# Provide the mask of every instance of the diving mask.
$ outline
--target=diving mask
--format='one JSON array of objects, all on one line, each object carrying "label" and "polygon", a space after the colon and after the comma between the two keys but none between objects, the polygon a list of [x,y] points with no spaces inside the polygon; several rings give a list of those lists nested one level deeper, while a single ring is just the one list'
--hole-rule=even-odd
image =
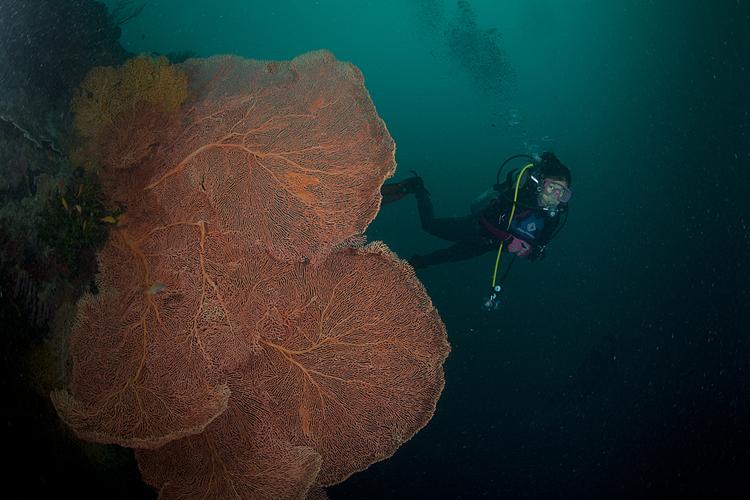
[{"label": "diving mask", "polygon": [[543,186],[543,193],[551,198],[560,202],[564,203],[568,202],[572,195],[572,193],[569,188],[568,188],[558,181],[554,180],[547,180]]}]

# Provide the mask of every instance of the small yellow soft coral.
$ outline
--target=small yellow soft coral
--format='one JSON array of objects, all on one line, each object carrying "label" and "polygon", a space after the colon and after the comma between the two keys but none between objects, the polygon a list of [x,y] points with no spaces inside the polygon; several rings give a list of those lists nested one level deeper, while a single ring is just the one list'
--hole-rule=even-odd
[{"label": "small yellow soft coral", "polygon": [[71,109],[75,114],[73,125],[78,134],[86,140],[86,147],[75,151],[71,156],[74,162],[88,168],[97,164],[106,167],[129,168],[142,160],[154,144],[160,142],[168,133],[171,119],[187,97],[187,76],[164,57],[153,58],[149,55],[142,55],[129,60],[122,66],[116,69],[112,67],[97,67],[90,71],[71,102]]}]

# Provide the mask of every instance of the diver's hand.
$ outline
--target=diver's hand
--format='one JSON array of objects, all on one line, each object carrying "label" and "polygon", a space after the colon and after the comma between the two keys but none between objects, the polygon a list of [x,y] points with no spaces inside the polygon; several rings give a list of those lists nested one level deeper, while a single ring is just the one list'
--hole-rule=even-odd
[{"label": "diver's hand", "polygon": [[509,253],[513,253],[520,257],[525,257],[529,256],[532,251],[531,245],[525,241],[514,236],[510,240],[510,242],[507,248]]}]

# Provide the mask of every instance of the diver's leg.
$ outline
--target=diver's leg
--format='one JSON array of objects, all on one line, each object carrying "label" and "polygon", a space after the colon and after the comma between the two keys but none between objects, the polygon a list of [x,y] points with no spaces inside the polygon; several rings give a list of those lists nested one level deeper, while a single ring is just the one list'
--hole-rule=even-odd
[{"label": "diver's leg", "polygon": [[476,222],[477,220],[476,216],[472,216],[457,218],[435,218],[433,206],[428,191],[421,189],[416,192],[418,210],[423,230],[432,235],[442,239],[455,242],[467,240],[475,238],[477,234]]},{"label": "diver's leg", "polygon": [[483,254],[492,249],[492,246],[480,241],[474,240],[472,241],[456,243],[450,247],[437,250],[425,255],[415,255],[408,261],[415,269],[421,269],[433,265],[448,262],[456,262],[469,259]]},{"label": "diver's leg", "polygon": [[423,229],[427,230],[427,228],[434,219],[434,209],[428,192],[423,189],[419,189],[415,194],[417,201],[417,205]]}]

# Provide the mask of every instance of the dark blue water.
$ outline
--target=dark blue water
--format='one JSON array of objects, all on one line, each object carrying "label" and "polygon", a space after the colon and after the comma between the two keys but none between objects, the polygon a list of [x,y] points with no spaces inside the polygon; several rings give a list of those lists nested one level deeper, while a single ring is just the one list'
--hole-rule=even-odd
[{"label": "dark blue water", "polygon": [[[287,60],[310,50],[326,49],[361,68],[367,89],[397,145],[398,180],[417,170],[432,194],[438,217],[467,215],[472,198],[491,186],[500,163],[511,155],[552,149],[573,172],[569,222],[549,246],[545,261],[516,262],[505,284],[499,309],[488,313],[480,307],[493,279],[494,255],[429,268],[418,273],[446,324],[453,350],[445,365],[446,386],[432,421],[392,457],[328,490],[330,499],[461,498],[739,498],[750,493],[750,354],[748,272],[748,187],[750,179],[750,20],[747,1],[567,0],[376,1],[163,1],[149,2],[141,15],[123,26],[121,44],[132,53],[194,50],[200,58],[227,52],[255,59]],[[383,240],[403,258],[449,245],[421,232],[413,197],[384,207],[368,231],[368,238]],[[604,362],[591,355],[593,349],[605,350]]]}]

